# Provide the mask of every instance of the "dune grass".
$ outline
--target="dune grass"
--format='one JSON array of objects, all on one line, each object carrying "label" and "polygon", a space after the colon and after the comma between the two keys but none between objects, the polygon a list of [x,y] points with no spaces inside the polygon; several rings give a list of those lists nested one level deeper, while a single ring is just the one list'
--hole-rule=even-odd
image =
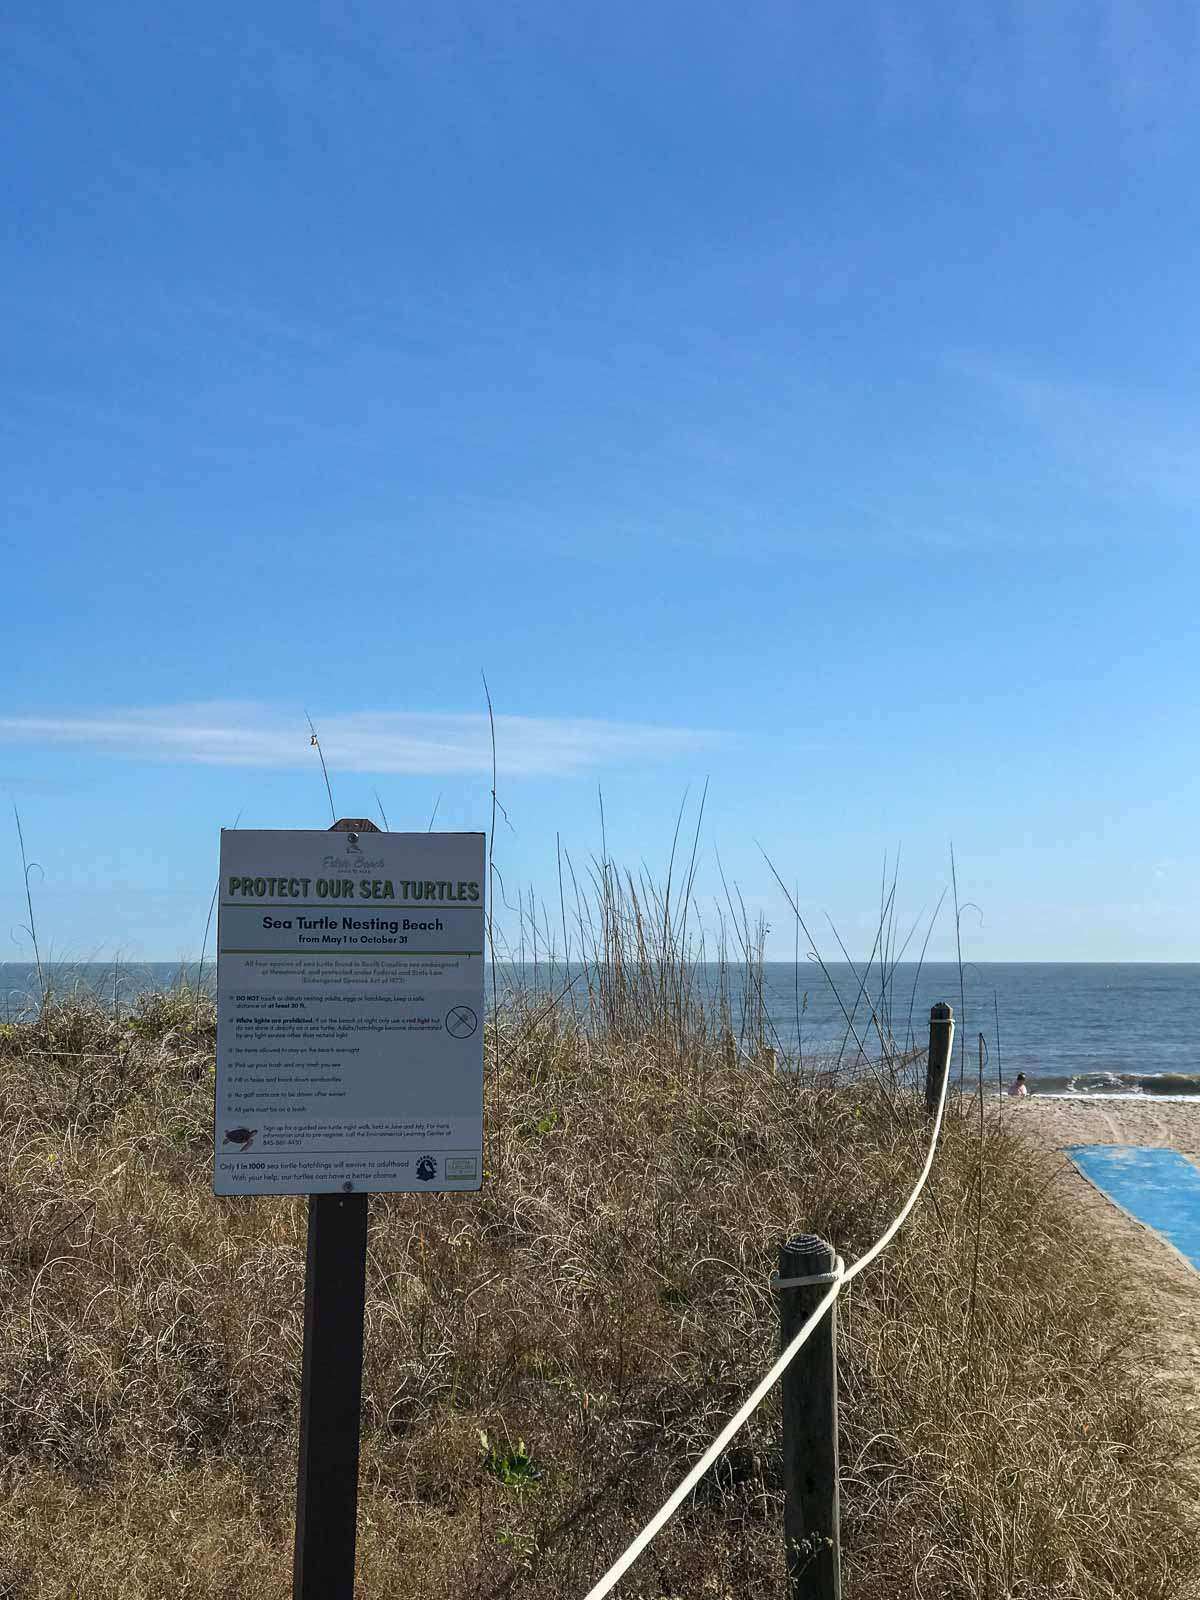
[{"label": "dune grass", "polygon": [[[365,1597],[581,1596],[678,1479],[771,1357],[777,1328],[767,1280],[779,1241],[800,1230],[824,1234],[851,1260],[889,1220],[920,1165],[926,1128],[917,1097],[893,1061],[871,1076],[784,1070],[768,1053],[736,1051],[727,1032],[692,1028],[684,996],[635,961],[601,1004],[510,1003],[489,1023],[489,1171],[480,1195],[372,1198],[358,1591]],[[119,1018],[83,995],[48,1001],[35,1017],[0,1028],[0,1598],[24,1600],[284,1598],[289,1595],[305,1220],[302,1200],[217,1200],[209,1192],[214,1019],[208,1000],[186,990],[143,998]],[[840,1320],[844,1540],[847,1600],[1180,1599],[1196,1579],[1198,1526],[1176,1466],[1184,1441],[1145,1375],[1155,1336],[1135,1285],[1055,1204],[1046,1161],[992,1122],[954,1109],[926,1196],[894,1247],[845,1295]],[[622,1585],[623,1596],[782,1596],[777,1409],[769,1403]]]}]

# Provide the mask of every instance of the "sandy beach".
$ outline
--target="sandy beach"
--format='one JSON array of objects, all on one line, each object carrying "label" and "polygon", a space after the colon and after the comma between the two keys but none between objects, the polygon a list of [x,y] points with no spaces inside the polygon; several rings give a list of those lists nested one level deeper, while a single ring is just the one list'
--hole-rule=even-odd
[{"label": "sandy beach", "polygon": [[1045,1098],[1035,1095],[1025,1100],[1004,1100],[1001,1114],[1041,1143],[1053,1148],[1082,1143],[1172,1147],[1193,1157],[1200,1156],[1200,1099],[1163,1101],[1155,1098],[1095,1097]]},{"label": "sandy beach", "polygon": [[1061,1169],[1060,1196],[1086,1218],[1089,1227],[1108,1236],[1126,1259],[1138,1263],[1161,1326],[1161,1359],[1154,1374],[1170,1392],[1173,1402],[1191,1417],[1196,1442],[1191,1467],[1200,1476],[1200,1275],[1172,1247],[1109,1203],[1060,1152],[1073,1144],[1115,1144],[1168,1147],[1200,1160],[1200,1102],[1161,1102],[1151,1099],[1042,1099],[1034,1096],[1024,1101],[1004,1101],[1000,1109],[1005,1123],[1052,1152]]}]

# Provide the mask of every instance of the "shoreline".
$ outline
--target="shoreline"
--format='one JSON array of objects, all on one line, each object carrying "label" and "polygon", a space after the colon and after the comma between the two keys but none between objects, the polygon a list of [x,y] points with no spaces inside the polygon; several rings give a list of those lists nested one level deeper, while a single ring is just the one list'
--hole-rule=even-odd
[{"label": "shoreline", "polygon": [[1019,1105],[1034,1102],[1066,1102],[1076,1104],[1086,1104],[1096,1102],[1111,1102],[1156,1105],[1168,1104],[1189,1105],[1200,1105],[1200,1090],[1190,1093],[1159,1094],[1133,1091],[1083,1091],[1061,1090],[1040,1091],[1034,1086],[1027,1097],[1014,1097],[1005,1092],[993,1091],[991,1101]]}]

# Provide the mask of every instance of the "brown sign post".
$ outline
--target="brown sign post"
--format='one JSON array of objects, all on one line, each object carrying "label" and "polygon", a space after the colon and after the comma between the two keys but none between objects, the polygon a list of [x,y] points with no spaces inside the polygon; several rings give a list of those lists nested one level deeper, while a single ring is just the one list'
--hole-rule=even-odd
[{"label": "brown sign post", "polygon": [[[353,1600],[364,1329],[368,1194],[310,1194],[309,1198],[293,1600]],[[343,819],[329,831],[364,833],[380,831],[370,819]]]}]

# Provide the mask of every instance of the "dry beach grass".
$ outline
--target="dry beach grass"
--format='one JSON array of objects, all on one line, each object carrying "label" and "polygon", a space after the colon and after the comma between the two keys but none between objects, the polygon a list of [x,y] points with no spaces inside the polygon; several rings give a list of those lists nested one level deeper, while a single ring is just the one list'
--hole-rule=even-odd
[{"label": "dry beach grass", "polygon": [[[487,1185],[480,1195],[373,1200],[359,1561],[363,1597],[579,1596],[658,1503],[770,1358],[776,1326],[767,1281],[777,1243],[792,1231],[822,1232],[852,1259],[889,1219],[920,1164],[925,1118],[904,1086],[798,1074],[674,1030],[609,1034],[562,1014],[517,1007],[499,1019]],[[288,1595],[304,1238],[302,1201],[216,1201],[208,1190],[214,1020],[206,1002],[183,994],[145,999],[120,1022],[81,998],[4,1029],[0,1233],[0,1595],[12,1600]],[[953,1114],[925,1200],[891,1252],[846,1295],[840,1326],[847,1594],[853,1599],[1183,1596],[1195,1575],[1196,1524],[1177,1466],[1187,1435],[1146,1375],[1155,1318],[1102,1240],[1049,1200],[1054,1163],[1025,1139]],[[623,1584],[627,1596],[778,1596],[782,1591],[776,1411],[768,1408]]]}]

